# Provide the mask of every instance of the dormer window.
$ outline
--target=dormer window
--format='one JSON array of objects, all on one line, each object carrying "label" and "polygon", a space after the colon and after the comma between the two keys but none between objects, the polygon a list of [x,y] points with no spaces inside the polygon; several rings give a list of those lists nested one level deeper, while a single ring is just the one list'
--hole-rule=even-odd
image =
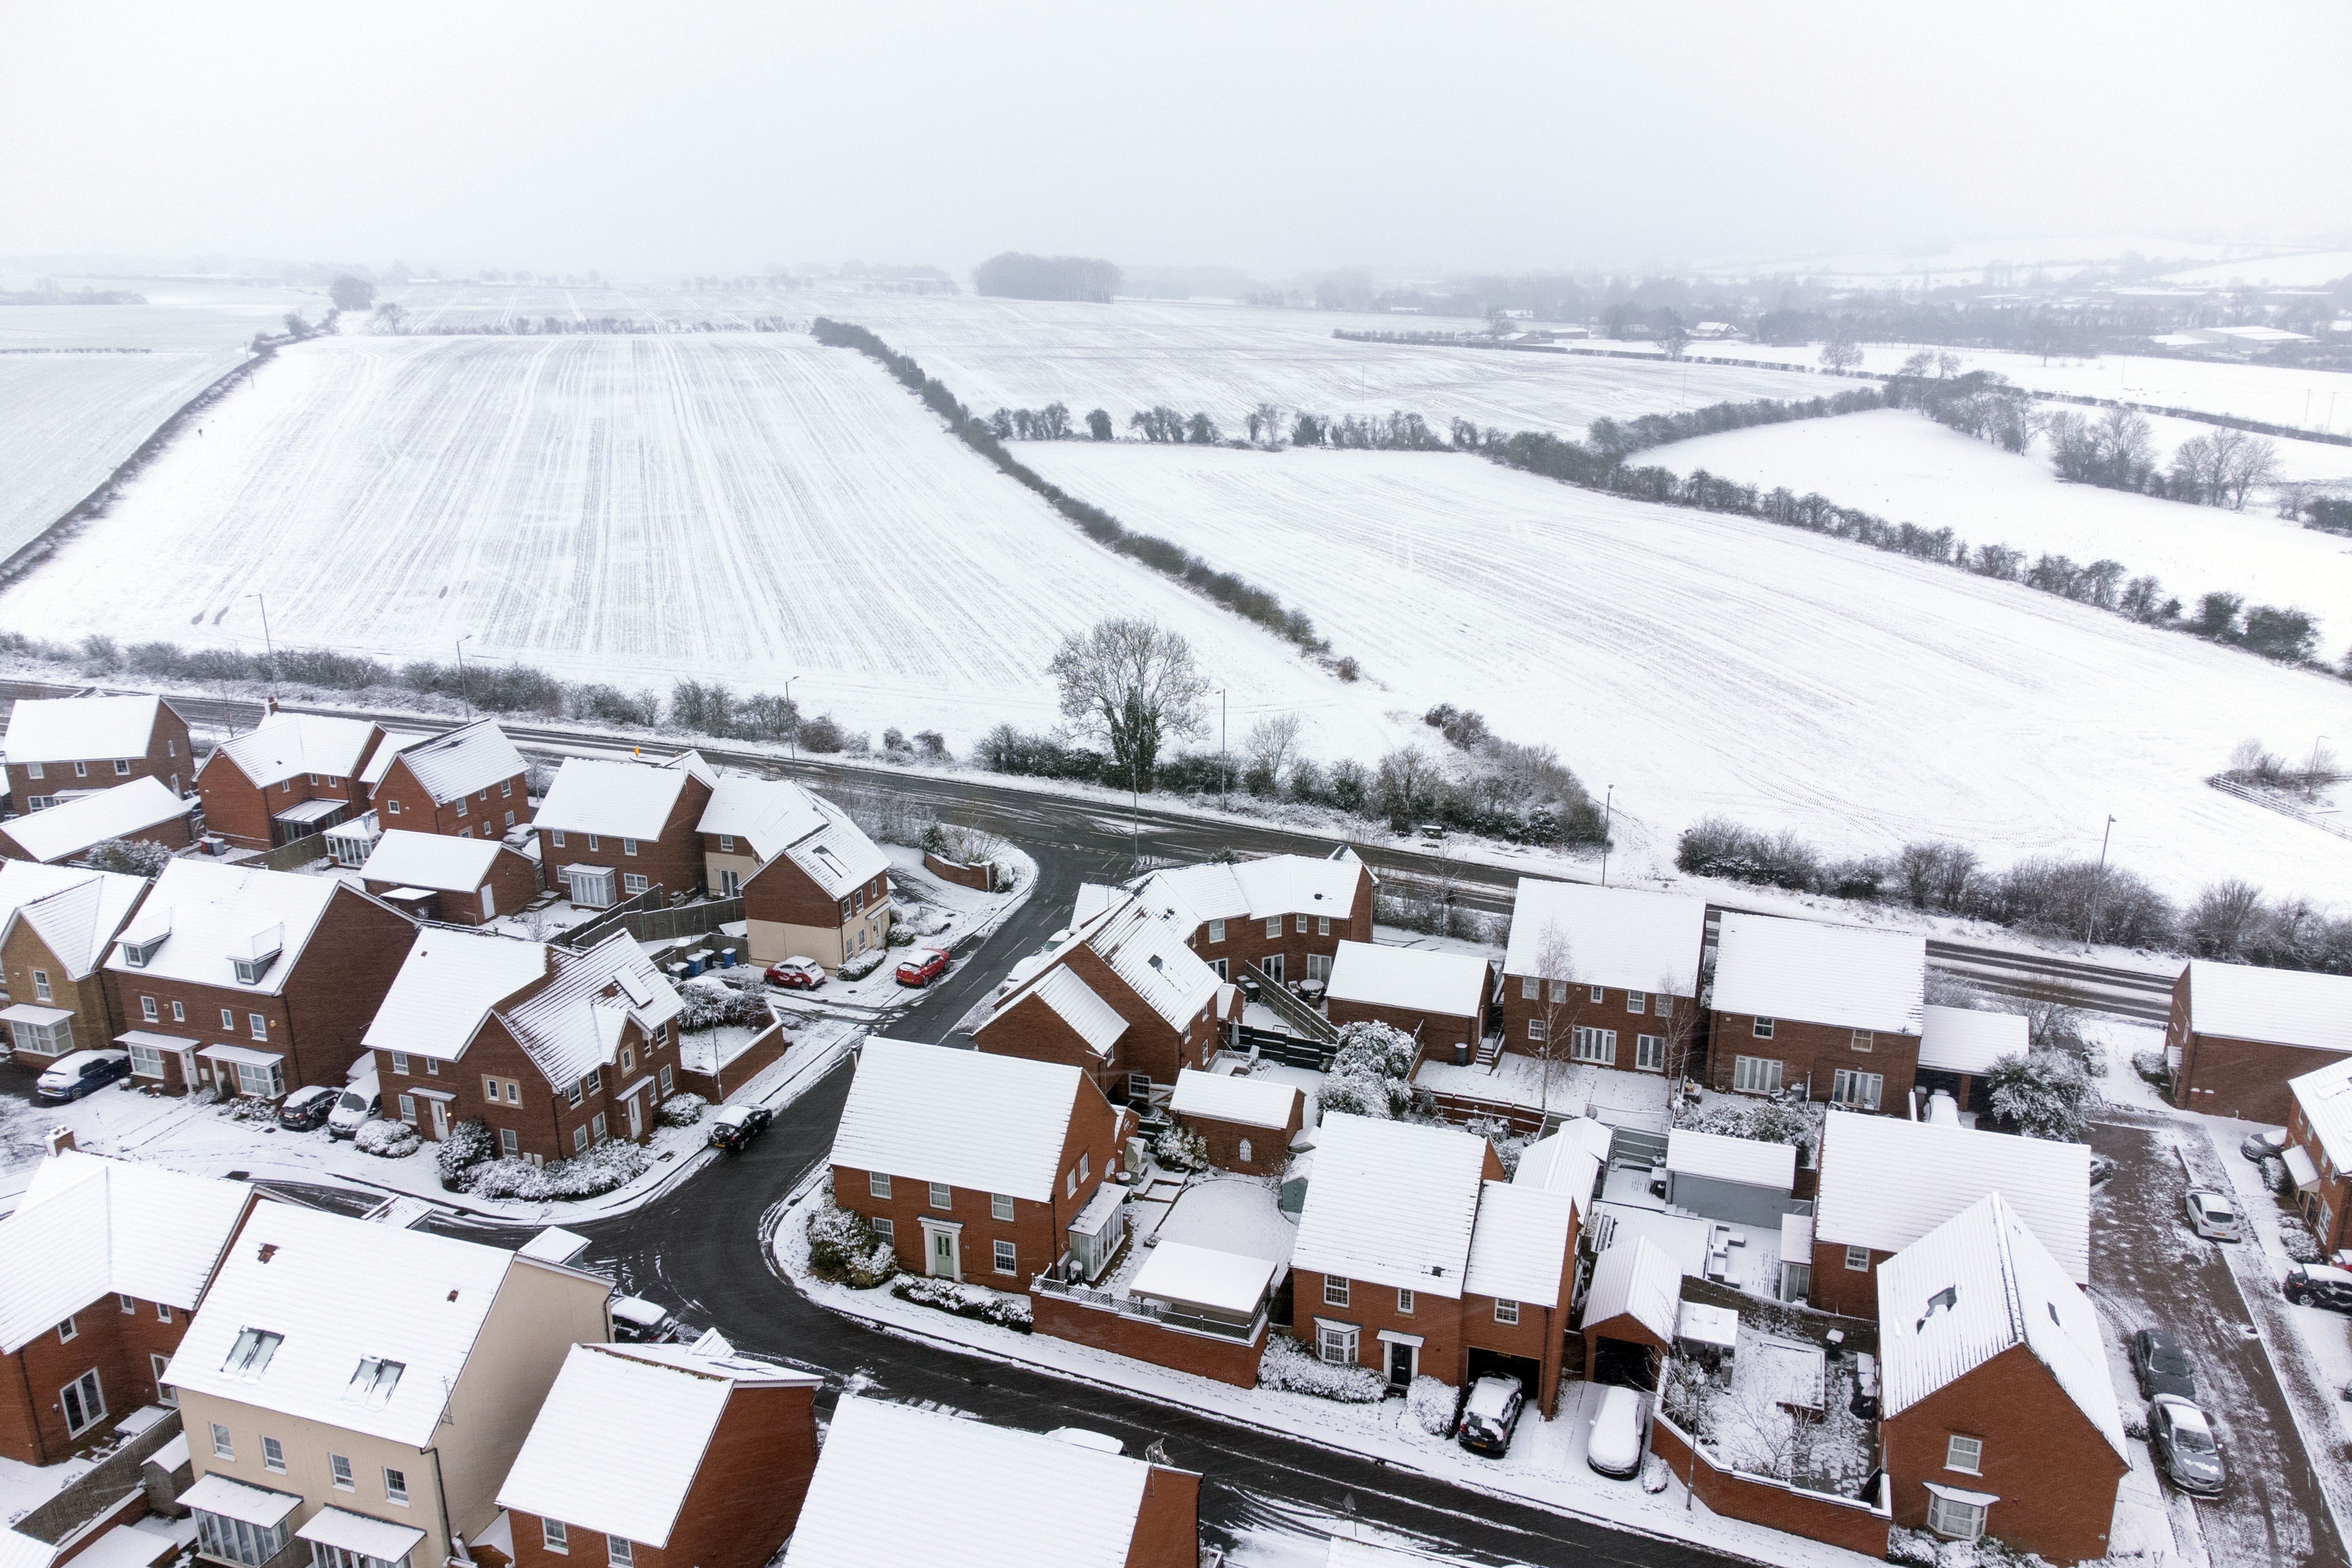
[{"label": "dormer window", "polygon": [[404,1363],[374,1357],[362,1357],[359,1362],[346,1392],[347,1398],[380,1408],[387,1403],[405,1369]]},{"label": "dormer window", "polygon": [[126,966],[146,969],[168,933],[156,933],[137,941],[126,939],[121,942],[121,952]]},{"label": "dormer window", "polygon": [[257,984],[272,965],[278,955],[274,952],[261,958],[233,960],[233,967],[238,983],[248,985]]},{"label": "dormer window", "polygon": [[280,1333],[247,1328],[242,1330],[223,1365],[225,1373],[250,1381],[258,1377],[267,1368],[283,1337]]}]

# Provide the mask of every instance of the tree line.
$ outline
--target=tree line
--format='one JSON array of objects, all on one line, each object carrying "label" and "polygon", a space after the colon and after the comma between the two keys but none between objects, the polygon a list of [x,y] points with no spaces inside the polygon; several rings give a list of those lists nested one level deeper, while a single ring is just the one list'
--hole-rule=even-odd
[{"label": "tree line", "polygon": [[1109,301],[1123,280],[1120,268],[1105,259],[1067,256],[1049,258],[1007,251],[981,263],[974,272],[975,291],[980,295],[1040,300]]}]

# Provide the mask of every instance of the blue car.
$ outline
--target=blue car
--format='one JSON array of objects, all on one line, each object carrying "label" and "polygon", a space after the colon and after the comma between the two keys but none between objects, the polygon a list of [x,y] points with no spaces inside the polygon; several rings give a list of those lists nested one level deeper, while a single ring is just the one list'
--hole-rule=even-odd
[{"label": "blue car", "polygon": [[129,1053],[117,1049],[93,1049],[74,1052],[58,1058],[37,1077],[34,1099],[42,1103],[58,1104],[69,1102],[131,1074]]}]

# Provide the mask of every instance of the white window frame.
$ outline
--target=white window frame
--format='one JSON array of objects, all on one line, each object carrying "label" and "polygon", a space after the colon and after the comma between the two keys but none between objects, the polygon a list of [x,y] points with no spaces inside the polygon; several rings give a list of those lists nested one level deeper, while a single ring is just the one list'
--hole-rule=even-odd
[{"label": "white window frame", "polygon": [[1541,1000],[1542,981],[1538,976],[1528,975],[1521,978],[1520,995],[1522,1000],[1538,1001]]},{"label": "white window frame", "polygon": [[1397,1291],[1397,1305],[1396,1310],[1399,1315],[1413,1315],[1415,1308],[1415,1293],[1410,1289],[1400,1288]]},{"label": "white window frame", "polygon": [[634,1568],[634,1552],[633,1543],[625,1538],[607,1534],[608,1561],[615,1568]]},{"label": "white window frame", "polygon": [[408,1053],[395,1051],[390,1053],[391,1069],[394,1074],[399,1076],[411,1076],[411,1066]]},{"label": "white window frame", "polygon": [[234,1460],[235,1453],[233,1436],[228,1426],[217,1422],[209,1423],[211,1446],[214,1457]]},{"label": "white window frame", "polygon": [[564,832],[561,830],[549,830],[549,835],[552,847],[558,848],[566,847],[566,840]]},{"label": "white window frame", "polygon": [[624,894],[632,897],[641,895],[649,890],[649,879],[647,875],[636,873],[623,873]]},{"label": "white window frame", "polygon": [[[59,1409],[66,1414],[69,1436],[79,1436],[104,1421],[108,1415],[100,1373],[93,1367],[71,1380],[60,1390]],[[78,1405],[84,1417],[78,1426],[73,1421],[72,1411]]]},{"label": "white window frame", "polygon": [[1873,1111],[1881,1108],[1885,1074],[1862,1072],[1853,1069],[1837,1068],[1833,1075],[1832,1102],[1847,1108]]},{"label": "white window frame", "polygon": [[1494,1315],[1496,1323],[1503,1325],[1517,1325],[1519,1321],[1520,1305],[1518,1301],[1501,1299],[1496,1299]]},{"label": "white window frame", "polygon": [[1616,1053],[1617,1031],[1579,1025],[1571,1028],[1571,1058],[1576,1061],[1613,1068]]},{"label": "white window frame", "polygon": [[1278,938],[1282,933],[1282,916],[1277,915],[1266,918],[1265,933],[1267,938]]},{"label": "white window frame", "polygon": [[51,982],[47,971],[37,968],[31,971],[37,1001],[46,1003],[53,1000]]},{"label": "white window frame", "polygon": [[166,1353],[150,1352],[151,1373],[156,1388],[158,1402],[167,1406],[176,1406],[178,1402],[177,1389],[167,1383],[164,1377],[171,1359]]},{"label": "white window frame", "polygon": [[268,1022],[265,1015],[251,1012],[248,1016],[249,1032],[251,1038],[267,1042],[268,1038]]},{"label": "white window frame", "polygon": [[553,1553],[568,1555],[568,1529],[562,1521],[542,1516],[541,1521],[542,1549]]},{"label": "white window frame", "polygon": [[1212,943],[1223,943],[1225,940],[1226,921],[1220,919],[1209,921],[1207,941]]},{"label": "white window frame", "polygon": [[895,1223],[891,1218],[885,1216],[873,1217],[869,1222],[878,1239],[887,1245],[895,1246]]},{"label": "white window frame", "polygon": [[403,1092],[397,1098],[399,1121],[414,1127],[417,1122],[417,1110],[415,1096]]},{"label": "white window frame", "polygon": [[355,1476],[351,1461],[347,1456],[331,1453],[329,1457],[331,1484],[336,1490],[356,1491]]},{"label": "white window frame", "polygon": [[1777,1093],[1782,1085],[1783,1063],[1780,1058],[1736,1056],[1733,1089],[1735,1092],[1766,1094]]},{"label": "white window frame", "polygon": [[1528,1018],[1528,1038],[1532,1041],[1541,1042],[1547,1039],[1547,1030],[1546,1020],[1539,1018]]},{"label": "white window frame", "polygon": [[1348,1278],[1327,1275],[1323,1278],[1322,1299],[1324,1305],[1345,1309],[1350,1306],[1350,1282]]},{"label": "white window frame", "polygon": [[1874,1032],[1870,1030],[1857,1030],[1853,1031],[1851,1038],[1851,1049],[1859,1052],[1872,1052],[1874,1048]]},{"label": "white window frame", "polygon": [[1776,1022],[1772,1017],[1758,1016],[1751,1020],[1751,1033],[1753,1038],[1769,1039],[1775,1037]]},{"label": "white window frame", "polygon": [[622,841],[623,847],[623,852],[625,857],[635,857],[638,853],[638,839],[625,837]]},{"label": "white window frame", "polygon": [[262,1438],[263,1464],[265,1470],[279,1474],[286,1474],[287,1468],[282,1445],[278,1439],[266,1436]]},{"label": "white window frame", "polygon": [[1850,1245],[1845,1248],[1844,1266],[1848,1271],[1867,1272],[1870,1268],[1870,1250],[1866,1246]]},{"label": "white window frame", "polygon": [[952,1184],[933,1181],[927,1184],[928,1189],[927,1196],[928,1205],[934,1210],[952,1211]]},{"label": "white window frame", "polygon": [[1987,1507],[1982,1504],[1962,1502],[1931,1491],[1926,1524],[1929,1531],[1948,1539],[1972,1542],[1981,1539],[1984,1533]]},{"label": "white window frame", "polygon": [[410,1494],[404,1471],[384,1466],[382,1472],[386,1500],[394,1504],[404,1506],[409,1502]]},{"label": "white window frame", "polygon": [[1317,916],[1317,930],[1316,934],[1319,936],[1328,936],[1331,934],[1330,926],[1330,916]]},{"label": "white window frame", "polygon": [[1015,1218],[1014,1199],[1008,1194],[993,1194],[991,1198],[992,1219],[1002,1222],[1011,1222]]},{"label": "white window frame", "polygon": [[994,1241],[992,1248],[992,1260],[993,1271],[998,1274],[1010,1276],[1017,1273],[1017,1250],[1014,1243],[1009,1240],[1000,1239]]},{"label": "white window frame", "polygon": [[1665,1065],[1666,1043],[1664,1036],[1640,1034],[1636,1037],[1636,1054],[1634,1066],[1638,1070],[1663,1071]]},{"label": "white window frame", "polygon": [[1354,1364],[1358,1358],[1359,1330],[1352,1326],[1318,1323],[1318,1354],[1319,1359],[1328,1364]]},{"label": "white window frame", "polygon": [[1626,1013],[1638,1015],[1646,1012],[1648,1002],[1648,993],[1628,989],[1626,993]]},{"label": "white window frame", "polygon": [[1982,1476],[1983,1439],[1951,1434],[1948,1437],[1944,1469],[1976,1476]]},{"label": "white window frame", "polygon": [[142,1022],[160,1022],[160,1011],[155,998],[149,995],[142,995],[141,1002]]}]

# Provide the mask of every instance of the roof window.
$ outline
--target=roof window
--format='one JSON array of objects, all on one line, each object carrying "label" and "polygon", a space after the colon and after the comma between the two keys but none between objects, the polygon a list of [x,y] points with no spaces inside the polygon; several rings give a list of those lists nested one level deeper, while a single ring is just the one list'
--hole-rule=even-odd
[{"label": "roof window", "polygon": [[404,1363],[377,1357],[362,1357],[346,1391],[346,1398],[380,1409],[387,1403],[405,1369]]},{"label": "roof window", "polygon": [[1926,1308],[1915,1327],[1915,1331],[1921,1328],[1939,1311],[1949,1313],[1957,1307],[1957,1286],[1945,1288],[1928,1298]]},{"label": "roof window", "polygon": [[249,1381],[255,1380],[266,1370],[283,1337],[279,1332],[247,1328],[241,1331],[223,1365],[222,1372]]}]

